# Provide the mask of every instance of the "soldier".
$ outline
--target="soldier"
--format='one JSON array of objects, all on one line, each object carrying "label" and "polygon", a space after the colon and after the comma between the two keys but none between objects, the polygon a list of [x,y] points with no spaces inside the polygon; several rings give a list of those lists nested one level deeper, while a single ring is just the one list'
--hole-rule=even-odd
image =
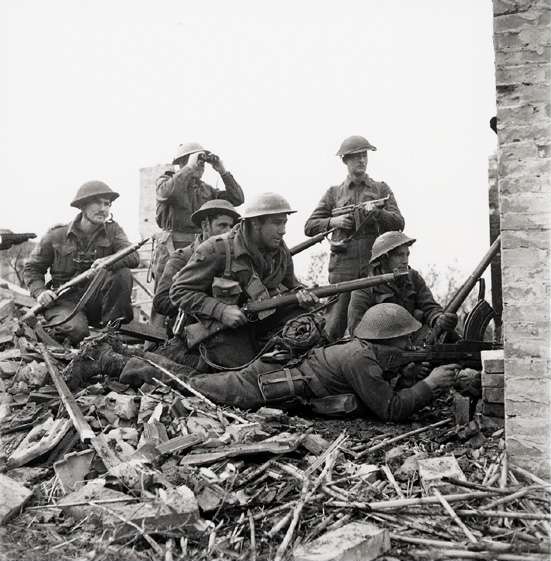
[{"label": "soldier", "polygon": [[[89,181],[80,187],[71,205],[80,211],[71,223],[52,227],[36,246],[24,267],[24,280],[31,294],[41,305],[48,306],[55,298],[53,290],[88,268],[98,266],[103,259],[130,245],[126,235],[118,223],[110,219],[111,203],[120,196],[102,181]],[[133,281],[130,269],[139,266],[139,257],[135,251],[113,265],[104,283],[86,304],[84,309],[54,329],[54,335],[62,340],[66,337],[75,346],[90,333],[88,325],[105,325],[109,320],[121,319],[125,322],[132,320],[131,293]],[[48,323],[56,323],[70,315],[86,289],[86,285],[79,289],[74,289],[59,297],[52,306],[45,309],[43,313]],[[45,275],[49,269],[51,280],[46,284]]]},{"label": "soldier", "polygon": [[[376,237],[385,231],[403,229],[404,221],[392,191],[386,183],[375,181],[366,174],[368,152],[377,149],[361,136],[351,136],[344,140],[337,153],[341,158],[348,171],[347,177],[343,183],[329,188],[305,224],[305,235],[312,236],[336,227],[332,237],[329,265],[329,282],[333,283],[360,278],[368,275],[371,248]],[[350,293],[340,294],[338,301],[328,311],[326,330],[330,339],[335,340],[343,336],[346,328],[348,303],[350,299]],[[358,205],[366,202],[385,198],[368,209]],[[349,206],[351,211],[341,213],[338,209]]]},{"label": "soldier", "polygon": [[[167,171],[157,180],[156,193],[157,206],[156,211],[156,222],[164,232],[158,239],[154,258],[153,273],[157,283],[160,279],[169,255],[179,248],[183,248],[192,243],[201,230],[191,219],[192,214],[206,202],[213,199],[224,199],[236,206],[241,205],[244,201],[243,191],[230,172],[225,167],[221,159],[207,150],[197,143],[192,142],[180,145],[172,163],[179,167],[178,171]],[[201,180],[205,167],[205,163],[209,163],[220,175],[227,190],[220,190],[212,187]]]},{"label": "soldier", "polygon": [[[248,362],[273,332],[282,326],[286,320],[297,315],[300,311],[294,307],[283,308],[251,325],[239,306],[249,299],[259,300],[283,291],[298,289],[302,286],[295,277],[292,259],[283,238],[288,215],[295,212],[284,198],[274,193],[263,193],[251,202],[245,211],[241,223],[227,234],[211,238],[200,245],[187,265],[177,276],[170,289],[170,299],[189,317],[195,317],[214,333],[222,327],[227,328],[219,334],[211,336],[205,344],[211,362],[228,368]],[[299,291],[298,295],[301,306],[308,307],[317,303],[317,298],[305,291]]]},{"label": "soldier", "polygon": [[352,291],[348,312],[348,330],[351,335],[368,309],[377,304],[391,302],[403,307],[426,327],[431,328],[437,323],[443,331],[453,332],[458,320],[456,313],[446,313],[436,301],[419,272],[409,266],[410,247],[416,240],[408,237],[400,231],[389,231],[379,236],[374,242],[370,262],[373,269],[371,274],[376,275],[391,272],[397,269],[409,271],[409,275],[390,282],[366,289]]},{"label": "soldier", "polygon": [[153,302],[153,307],[158,313],[174,319],[179,309],[170,302],[169,292],[174,276],[187,264],[196,248],[204,241],[213,236],[218,236],[229,231],[240,218],[240,215],[228,201],[219,199],[214,199],[203,204],[191,217],[192,222],[201,229],[201,233],[192,244],[182,249],[178,249],[169,257],[162,275],[157,285]]},{"label": "soldier", "polygon": [[[266,404],[281,406],[299,398],[306,401],[353,393],[367,413],[375,416],[383,421],[401,421],[407,419],[413,412],[430,403],[439,388],[450,388],[455,382],[460,365],[451,364],[435,368],[422,380],[417,382],[411,387],[395,391],[387,380],[395,373],[390,370],[391,358],[395,353],[408,348],[410,336],[422,326],[403,307],[385,302],[369,309],[356,330],[352,340],[311,350],[306,358],[285,368],[276,367],[259,359],[246,368],[238,371],[192,376],[180,374],[188,384],[215,403],[234,406],[244,409],[255,409]],[[138,359],[131,359],[125,366],[120,378],[123,383],[139,384],[161,374]]]}]

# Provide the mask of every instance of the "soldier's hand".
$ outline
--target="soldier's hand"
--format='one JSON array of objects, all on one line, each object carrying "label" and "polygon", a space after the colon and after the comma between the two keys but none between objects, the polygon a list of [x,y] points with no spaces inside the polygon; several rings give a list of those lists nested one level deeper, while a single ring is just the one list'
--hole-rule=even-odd
[{"label": "soldier's hand", "polygon": [[226,169],[220,157],[213,154],[214,157],[215,155],[215,159],[211,164],[212,168],[216,171],[221,175],[225,173]]},{"label": "soldier's hand", "polygon": [[314,294],[306,290],[302,289],[296,293],[298,301],[299,306],[302,308],[308,309],[319,305],[319,298]]},{"label": "soldier's hand", "polygon": [[196,172],[204,170],[204,161],[200,159],[200,154],[206,155],[204,151],[202,152],[197,152],[190,154],[187,165],[191,170]]},{"label": "soldier's hand", "polygon": [[449,364],[435,368],[424,381],[427,383],[432,390],[439,388],[450,388],[455,382],[457,372],[461,370],[461,365],[457,364]]},{"label": "soldier's hand", "polygon": [[332,217],[330,220],[329,227],[338,229],[349,230],[353,229],[354,225],[354,220],[351,214],[346,214],[338,216]]},{"label": "soldier's hand", "polygon": [[48,290],[43,290],[45,291],[41,292],[37,298],[37,302],[42,306],[48,307],[54,300],[56,300],[57,296],[54,291]]},{"label": "soldier's hand", "polygon": [[101,267],[106,262],[107,258],[108,257],[102,257],[104,258],[99,258],[94,261],[91,265],[90,268],[92,269],[96,269]]},{"label": "soldier's hand", "polygon": [[413,382],[426,378],[430,372],[430,363],[426,362],[419,363],[415,363],[411,362],[402,371],[402,375],[405,379],[410,380]]},{"label": "soldier's hand", "polygon": [[441,331],[452,331],[457,324],[458,319],[457,314],[449,312],[444,312],[436,319],[436,324]]},{"label": "soldier's hand", "polygon": [[247,323],[247,318],[237,305],[228,305],[224,310],[222,315],[221,322],[226,326],[232,328],[236,328]]}]

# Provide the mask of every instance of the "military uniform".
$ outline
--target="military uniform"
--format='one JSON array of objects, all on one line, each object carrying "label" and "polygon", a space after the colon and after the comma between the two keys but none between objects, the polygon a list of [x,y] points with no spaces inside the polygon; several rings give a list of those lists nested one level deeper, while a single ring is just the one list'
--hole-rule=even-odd
[{"label": "military uniform", "polygon": [[389,376],[385,363],[389,347],[374,344],[355,338],[348,342],[315,349],[299,364],[293,367],[274,369],[274,365],[265,363],[260,359],[241,371],[199,375],[187,380],[193,387],[216,403],[254,410],[262,405],[282,403],[294,396],[310,399],[349,393],[355,394],[368,413],[384,421],[401,421],[407,419],[414,412],[430,402],[432,398],[432,390],[426,382],[420,381],[410,388],[394,391],[387,380]]},{"label": "military uniform", "polygon": [[191,215],[196,211],[206,202],[213,199],[224,199],[236,206],[241,205],[244,201],[243,191],[230,172],[226,172],[221,176],[225,186],[226,190],[216,189],[194,176],[191,169],[184,167],[177,172],[167,171],[156,181],[156,221],[158,225],[164,232],[158,236],[153,267],[154,275],[157,282],[161,277],[169,255],[179,248],[183,248],[192,243],[201,230],[191,219]]},{"label": "military uniform", "polygon": [[[339,229],[332,234],[332,241],[337,242],[351,238],[346,244],[346,249],[342,252],[331,251],[329,263],[329,283],[335,283],[364,277],[368,275],[371,250],[374,241],[381,233],[391,230],[402,230],[405,224],[392,191],[386,183],[375,181],[366,174],[359,182],[355,182],[349,177],[341,184],[329,188],[305,224],[305,235],[310,236],[329,230],[332,209],[353,204],[352,205],[389,196],[379,214],[379,218],[366,221],[363,211],[355,215],[356,228],[353,232]],[[331,308],[327,321],[326,329],[332,340],[343,336],[346,328],[348,303],[350,299],[350,293],[340,294],[338,302]]]},{"label": "military uniform", "polygon": [[[289,290],[301,287],[294,274],[293,262],[288,249],[283,242],[276,252],[264,254],[251,242],[247,223],[241,223],[228,233],[208,239],[197,248],[188,264],[174,279],[169,293],[172,303],[179,306],[186,314],[199,320],[208,325],[221,321],[225,309],[230,305],[243,305],[248,299],[256,300]],[[227,367],[243,364],[252,358],[264,340],[288,319],[302,312],[294,306],[280,309],[268,317],[249,325],[235,329],[227,329],[209,338],[205,346],[217,363]]]},{"label": "military uniform", "polygon": [[[436,302],[431,291],[426,284],[419,272],[410,267],[408,276],[373,287],[352,291],[348,312],[348,333],[353,334],[354,330],[367,310],[376,304],[385,303],[393,303],[401,306],[423,324],[431,327],[443,311],[442,307]],[[382,273],[376,266],[373,270],[374,276]]]},{"label": "military uniform", "polygon": [[[26,285],[34,298],[47,289],[55,289],[89,267],[97,259],[111,255],[131,244],[119,224],[113,221],[106,222],[88,237],[78,228],[82,214],[78,214],[71,223],[51,228],[38,244],[25,264],[23,274]],[[129,269],[139,266],[139,257],[136,251],[113,264],[104,283],[88,303],[83,312],[79,312],[70,320],[55,329],[60,337],[68,337],[74,345],[89,334],[88,324],[98,324],[122,317],[127,321],[131,321],[133,314],[131,303],[132,276]],[[64,318],[70,313],[86,288],[85,286],[73,289],[61,297],[50,307],[44,310],[43,314],[48,322],[55,322]],[[49,269],[51,280],[46,284],[45,275]]]}]

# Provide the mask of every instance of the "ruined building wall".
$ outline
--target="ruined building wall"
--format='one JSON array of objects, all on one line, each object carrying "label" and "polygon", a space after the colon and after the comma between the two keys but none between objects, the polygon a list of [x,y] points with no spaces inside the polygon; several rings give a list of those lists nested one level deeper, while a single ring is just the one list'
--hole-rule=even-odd
[{"label": "ruined building wall", "polygon": [[498,130],[498,182],[501,206],[503,303],[504,307],[505,401],[506,444],[510,461],[543,474],[550,474],[550,456],[549,436],[551,428],[550,389],[551,367],[550,357],[551,171],[551,2],[547,0],[493,0]]}]

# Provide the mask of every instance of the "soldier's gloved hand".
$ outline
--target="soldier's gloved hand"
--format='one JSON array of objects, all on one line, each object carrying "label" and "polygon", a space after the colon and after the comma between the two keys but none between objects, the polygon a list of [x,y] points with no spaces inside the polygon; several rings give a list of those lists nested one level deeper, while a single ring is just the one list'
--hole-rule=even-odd
[{"label": "soldier's gloved hand", "polygon": [[47,306],[51,304],[57,297],[56,293],[51,290],[45,290],[39,294],[37,298],[37,302],[42,306]]},{"label": "soldier's gloved hand", "polygon": [[457,372],[461,369],[461,365],[457,364],[449,364],[435,368],[424,381],[427,383],[432,390],[440,388],[450,388],[455,382]]},{"label": "soldier's gloved hand", "polygon": [[234,305],[227,305],[222,314],[221,322],[226,326],[232,328],[236,328],[247,323],[247,319],[245,315],[238,306]]},{"label": "soldier's gloved hand", "polygon": [[297,292],[296,294],[298,301],[299,307],[307,309],[317,306],[320,302],[318,297],[314,294],[306,290],[302,289]]},{"label": "soldier's gloved hand", "polygon": [[442,312],[438,317],[436,321],[436,326],[438,326],[441,331],[452,331],[457,324],[458,319],[457,314],[448,312]]},{"label": "soldier's gloved hand", "polygon": [[354,220],[351,214],[344,214],[339,216],[331,217],[329,224],[329,228],[336,228],[340,229],[349,230],[353,229],[354,225]]},{"label": "soldier's gloved hand", "polygon": [[219,157],[213,154],[213,156],[215,156],[215,160],[211,163],[212,168],[216,171],[222,176],[225,172],[226,174],[226,169],[220,157]]}]

